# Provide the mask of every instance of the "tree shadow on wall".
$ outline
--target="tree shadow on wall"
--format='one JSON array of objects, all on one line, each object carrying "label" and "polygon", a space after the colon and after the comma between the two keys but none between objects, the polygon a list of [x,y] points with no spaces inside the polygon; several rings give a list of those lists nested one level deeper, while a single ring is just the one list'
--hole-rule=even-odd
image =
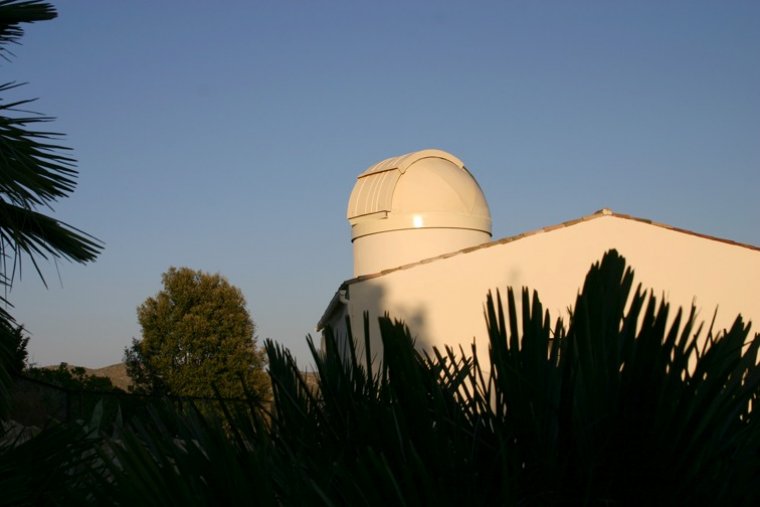
[{"label": "tree shadow on wall", "polygon": [[[433,344],[427,331],[428,315],[424,302],[421,301],[413,307],[406,305],[402,307],[392,305],[387,297],[387,290],[381,280],[365,282],[362,286],[359,300],[352,300],[345,321],[345,325],[334,330],[336,341],[339,345],[341,354],[345,357],[350,354],[347,336],[349,329],[353,339],[357,355],[366,358],[368,346],[372,364],[380,364],[383,360],[384,348],[381,335],[380,319],[384,317],[392,321],[403,322],[408,331],[416,349],[423,351],[432,352]],[[349,293],[349,300],[353,296]]]}]

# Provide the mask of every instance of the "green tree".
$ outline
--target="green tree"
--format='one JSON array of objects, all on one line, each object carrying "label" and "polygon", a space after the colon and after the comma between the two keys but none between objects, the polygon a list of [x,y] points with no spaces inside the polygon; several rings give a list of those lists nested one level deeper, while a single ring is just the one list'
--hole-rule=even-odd
[{"label": "green tree", "polygon": [[268,389],[264,351],[258,348],[254,332],[254,324],[246,308],[245,300],[240,290],[228,282],[223,276],[185,268],[171,268],[162,275],[163,289],[154,297],[149,298],[137,309],[138,319],[142,329],[142,340],[133,339],[132,346],[125,349],[125,359],[127,370],[135,385],[136,392],[182,396],[214,397],[214,385],[223,397],[244,397],[246,388],[252,394],[265,395]]},{"label": "green tree", "polygon": [[69,366],[66,362],[62,362],[55,368],[49,367],[45,368],[33,367],[27,368],[24,373],[30,378],[42,381],[64,388],[77,391],[89,391],[106,392],[115,390],[119,391],[108,377],[96,375],[88,374],[86,368],[79,366]]}]

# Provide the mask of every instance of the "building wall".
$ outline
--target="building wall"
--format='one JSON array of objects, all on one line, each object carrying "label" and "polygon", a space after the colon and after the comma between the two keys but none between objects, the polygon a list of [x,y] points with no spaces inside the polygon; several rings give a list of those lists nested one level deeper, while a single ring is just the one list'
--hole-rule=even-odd
[{"label": "building wall", "polygon": [[380,275],[348,282],[348,313],[351,318],[354,335],[362,344],[362,313],[369,311],[374,354],[380,356],[381,350],[377,317],[387,312],[394,318],[405,321],[420,347],[449,345],[468,349],[475,339],[480,357],[487,357],[487,338],[484,309],[487,292],[499,290],[505,296],[507,286],[537,290],[545,309],[550,310],[552,321],[561,315],[565,319],[591,264],[601,259],[605,251],[615,247],[634,269],[635,282],[653,290],[659,300],[664,295],[671,305],[689,308],[693,302],[698,308],[698,318],[710,322],[717,307],[716,329],[728,328],[738,314],[754,322],[752,332],[760,332],[760,250],[704,237],[615,215],[594,215],[585,220],[445,257],[426,260]]},{"label": "building wall", "polygon": [[432,228],[428,229],[404,229],[370,235],[355,239],[353,243],[354,263],[354,275],[358,276],[363,274],[379,272],[383,270],[414,262],[420,259],[436,256],[448,252],[456,251],[474,245],[490,242],[490,236],[487,232],[464,229]]}]

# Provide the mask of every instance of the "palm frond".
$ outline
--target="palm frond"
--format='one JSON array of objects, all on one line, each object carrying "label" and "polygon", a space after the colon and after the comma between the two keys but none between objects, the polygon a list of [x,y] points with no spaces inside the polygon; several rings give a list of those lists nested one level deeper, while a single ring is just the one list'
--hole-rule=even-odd
[{"label": "palm frond", "polygon": [[58,15],[53,6],[41,0],[0,0],[0,57],[8,60],[12,54],[7,47],[8,44],[18,43],[18,39],[22,36],[24,32],[20,24],[53,19]]},{"label": "palm frond", "polygon": [[672,314],[669,306],[633,284],[633,272],[615,251],[593,266],[577,298],[568,325],[550,319],[537,294],[507,290],[504,301],[498,293],[488,296],[485,307],[490,340],[490,358],[482,360],[472,351],[447,349],[420,353],[404,324],[380,318],[384,364],[365,364],[370,351],[361,359],[344,346],[356,347],[352,334],[337,339],[328,329],[321,350],[309,341],[318,378],[316,387],[307,383],[289,351],[269,340],[266,344],[274,396],[271,410],[263,411],[256,402],[243,412],[231,406],[215,413],[166,403],[139,412],[99,448],[98,456],[107,469],[94,469],[85,482],[95,503],[131,505],[242,503],[253,499],[265,505],[410,505],[696,504],[757,505],[760,498],[757,488],[760,427],[756,409],[760,392],[760,334],[748,340],[749,326],[739,318],[729,330],[709,334],[704,348],[693,310]]}]

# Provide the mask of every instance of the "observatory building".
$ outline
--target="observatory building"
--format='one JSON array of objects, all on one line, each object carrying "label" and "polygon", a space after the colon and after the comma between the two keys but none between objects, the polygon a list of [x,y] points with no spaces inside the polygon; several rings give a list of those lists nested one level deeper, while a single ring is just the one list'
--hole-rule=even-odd
[{"label": "observatory building", "polygon": [[458,158],[439,150],[424,150],[379,162],[359,175],[349,200],[347,217],[350,224],[354,254],[354,276],[366,275],[487,242],[491,239],[491,217],[484,195],[477,182]]},{"label": "observatory building", "polygon": [[441,150],[425,150],[380,161],[359,175],[348,202],[347,216],[351,229],[354,258],[354,278],[342,283],[327,307],[316,329],[332,328],[338,337],[346,334],[346,316],[359,345],[363,343],[363,312],[369,312],[372,349],[379,357],[382,351],[377,318],[385,313],[406,323],[420,348],[448,345],[468,349],[474,340],[480,357],[487,357],[487,331],[483,313],[487,292],[524,287],[537,291],[551,318],[566,317],[590,266],[611,249],[617,249],[635,271],[635,281],[671,303],[672,307],[698,307],[698,319],[710,322],[715,316],[715,330],[729,328],[738,314],[753,322],[752,332],[760,331],[760,247],[713,237],[603,209],[590,215],[506,238],[491,240],[491,216],[484,194],[472,174],[458,158]]}]

